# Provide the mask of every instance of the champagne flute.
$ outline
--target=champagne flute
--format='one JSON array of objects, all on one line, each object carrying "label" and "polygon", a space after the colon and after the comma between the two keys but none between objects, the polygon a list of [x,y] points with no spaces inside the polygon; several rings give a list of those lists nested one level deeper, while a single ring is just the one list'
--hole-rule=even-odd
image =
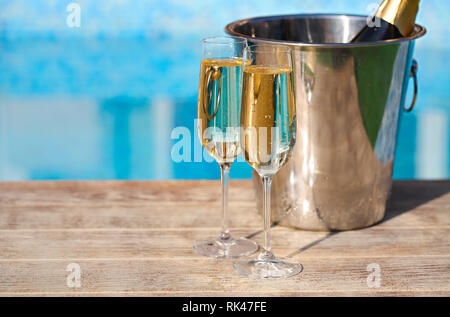
[{"label": "champagne flute", "polygon": [[201,143],[207,152],[213,156],[220,166],[222,190],[222,231],[219,237],[213,240],[196,242],[193,246],[193,250],[201,255],[218,258],[233,258],[250,255],[257,251],[258,245],[254,242],[245,238],[235,239],[230,235],[228,221],[228,213],[227,209],[229,174],[231,165],[240,152],[240,111],[243,53],[247,44],[245,39],[234,37],[215,37],[203,39],[202,44],[202,59],[200,71],[198,106],[198,132]]},{"label": "champagne flute", "polygon": [[278,45],[266,45],[250,45],[245,50],[241,118],[241,146],[243,150],[245,159],[262,178],[263,188],[264,246],[259,256],[254,259],[235,262],[232,267],[242,275],[255,278],[279,278],[292,276],[302,271],[302,265],[292,259],[282,259],[275,257],[271,251],[270,236],[271,214],[270,207],[270,193],[272,178],[285,163],[289,160],[295,143],[296,131],[296,110],[294,96],[292,58],[292,53],[289,47]]}]

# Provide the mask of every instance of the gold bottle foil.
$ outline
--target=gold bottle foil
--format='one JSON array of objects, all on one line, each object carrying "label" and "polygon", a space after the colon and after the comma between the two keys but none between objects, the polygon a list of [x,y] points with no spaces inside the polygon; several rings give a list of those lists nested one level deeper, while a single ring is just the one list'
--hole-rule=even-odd
[{"label": "gold bottle foil", "polygon": [[414,28],[415,23],[415,19],[417,14],[420,0],[384,0],[376,12],[375,16],[380,18],[393,25],[395,25],[400,32],[404,37],[409,36],[412,32]]}]

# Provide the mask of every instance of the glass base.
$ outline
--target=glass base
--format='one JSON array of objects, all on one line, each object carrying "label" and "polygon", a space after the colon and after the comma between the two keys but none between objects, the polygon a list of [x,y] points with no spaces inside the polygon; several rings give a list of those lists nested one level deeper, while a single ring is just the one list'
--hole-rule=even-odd
[{"label": "glass base", "polygon": [[193,250],[197,253],[201,255],[216,258],[235,258],[247,256],[254,254],[258,249],[258,244],[250,240],[243,238],[238,239],[234,239],[230,236],[222,236],[217,239],[210,241],[202,241],[196,242],[193,246]]},{"label": "glass base", "polygon": [[294,260],[288,259],[283,259],[274,257],[272,253],[261,253],[257,258],[246,261],[238,261],[233,264],[233,269],[238,273],[247,277],[263,279],[266,278],[286,278],[295,275],[299,273],[303,270],[303,266],[299,263]]}]

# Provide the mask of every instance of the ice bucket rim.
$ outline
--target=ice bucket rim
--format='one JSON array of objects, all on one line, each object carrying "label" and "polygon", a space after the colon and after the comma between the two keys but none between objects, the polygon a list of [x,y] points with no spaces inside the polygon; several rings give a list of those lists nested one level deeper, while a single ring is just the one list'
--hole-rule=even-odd
[{"label": "ice bucket rim", "polygon": [[268,43],[289,45],[303,47],[316,47],[333,48],[352,47],[371,46],[386,45],[404,42],[414,40],[423,36],[427,33],[426,28],[419,24],[415,24],[414,32],[410,35],[406,37],[395,39],[372,42],[356,43],[308,43],[288,41],[259,37],[254,37],[236,32],[235,28],[239,25],[251,22],[266,21],[270,20],[283,19],[315,18],[320,18],[324,19],[329,18],[334,18],[367,19],[369,16],[361,15],[335,14],[294,14],[292,15],[284,15],[262,16],[238,20],[230,23],[225,26],[225,32],[231,35]]}]

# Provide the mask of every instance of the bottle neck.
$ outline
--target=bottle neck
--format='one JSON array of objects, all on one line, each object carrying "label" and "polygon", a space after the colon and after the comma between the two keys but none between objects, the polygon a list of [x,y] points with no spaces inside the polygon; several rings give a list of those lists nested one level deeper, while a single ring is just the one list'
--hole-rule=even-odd
[{"label": "bottle neck", "polygon": [[393,25],[397,27],[397,28],[404,37],[409,36],[412,32],[414,30],[415,20],[418,10],[420,0],[384,0],[380,6],[375,14],[375,16],[380,18]]}]

